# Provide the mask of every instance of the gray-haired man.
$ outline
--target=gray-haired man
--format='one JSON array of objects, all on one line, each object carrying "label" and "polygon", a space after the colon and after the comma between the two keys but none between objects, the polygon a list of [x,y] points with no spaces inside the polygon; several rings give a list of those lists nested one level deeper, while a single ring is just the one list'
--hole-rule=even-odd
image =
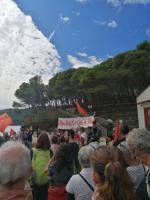
[{"label": "gray-haired man", "polygon": [[139,199],[144,200],[149,200],[150,198],[150,133],[148,130],[144,129],[133,129],[128,135],[126,139],[126,145],[129,150],[135,153],[136,157],[146,166],[145,169],[145,177],[139,186],[139,187],[137,190],[137,192]]},{"label": "gray-haired man", "polygon": [[90,160],[91,153],[93,153],[93,148],[89,145],[81,148],[78,154],[78,158],[82,169],[80,173],[81,174],[73,175],[71,178],[66,187],[66,189],[68,193],[68,199],[83,200],[83,199],[87,200],[91,200],[92,199],[92,195],[94,190],[94,183],[92,179],[92,172]]},{"label": "gray-haired man", "polygon": [[8,142],[1,146],[0,151],[0,200],[4,199],[15,200],[24,200],[24,199],[28,200],[32,199],[31,190],[25,190],[25,186],[27,178],[30,176],[32,170],[30,154],[29,150],[22,144],[18,142]]}]

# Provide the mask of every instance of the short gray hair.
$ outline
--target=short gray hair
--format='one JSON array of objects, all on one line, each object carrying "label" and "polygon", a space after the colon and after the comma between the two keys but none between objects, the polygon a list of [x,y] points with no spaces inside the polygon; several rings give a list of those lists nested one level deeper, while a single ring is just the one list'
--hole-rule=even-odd
[{"label": "short gray hair", "polygon": [[82,168],[90,168],[91,166],[90,157],[93,152],[93,149],[88,145],[86,146],[81,147],[80,152],[79,150],[78,157],[79,161]]},{"label": "short gray hair", "polygon": [[126,145],[130,152],[131,150],[132,152],[136,150],[148,150],[149,152],[150,148],[150,132],[148,130],[144,129],[134,129],[127,135],[126,140]]},{"label": "short gray hair", "polygon": [[11,184],[12,184],[22,178],[27,178],[32,168],[30,153],[30,152],[22,143],[18,142],[7,142],[0,147],[0,184],[4,185]]},{"label": "short gray hair", "polygon": [[120,152],[122,153],[124,157],[134,158],[135,156],[133,151],[131,151],[128,147],[127,149],[126,143],[122,143],[120,144],[116,147],[120,150],[118,151],[122,151]]}]

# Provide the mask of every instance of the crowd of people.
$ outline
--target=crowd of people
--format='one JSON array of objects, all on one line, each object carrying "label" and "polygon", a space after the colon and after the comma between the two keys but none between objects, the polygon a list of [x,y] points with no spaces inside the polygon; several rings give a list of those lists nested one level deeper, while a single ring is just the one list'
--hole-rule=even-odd
[{"label": "crowd of people", "polygon": [[34,130],[32,128],[26,129],[21,129],[19,136],[12,140],[1,136],[0,141],[0,200],[32,200],[30,199],[37,200],[146,200],[150,199],[150,132],[145,129],[133,129],[130,132],[128,126],[122,126],[117,140],[114,140],[114,136],[113,132],[104,137],[101,132],[94,123],[94,126],[88,129],[81,128],[77,131],[73,130],[59,130],[50,134],[50,133],[42,131],[38,131],[37,140],[33,141]]}]

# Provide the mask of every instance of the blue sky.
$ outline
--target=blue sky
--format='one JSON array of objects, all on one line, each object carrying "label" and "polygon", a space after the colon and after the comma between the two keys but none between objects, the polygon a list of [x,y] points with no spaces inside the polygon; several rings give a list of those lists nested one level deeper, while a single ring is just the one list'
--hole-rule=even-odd
[{"label": "blue sky", "polygon": [[[150,40],[150,1],[148,0],[100,0],[14,0],[26,15],[31,15],[35,24],[47,38],[55,29],[58,24],[60,24],[52,38],[51,41],[56,47],[61,57],[61,67],[64,69],[71,67],[71,61],[69,64],[69,59],[78,59],[72,62],[74,63],[80,60],[84,61],[91,56],[94,56],[96,61],[101,59],[105,59],[110,56],[113,56],[124,51],[135,48],[137,44],[145,40]],[[85,55],[78,55],[79,51],[81,53],[85,53]],[[67,56],[71,54],[71,58]],[[62,21],[59,19],[62,18]]]}]

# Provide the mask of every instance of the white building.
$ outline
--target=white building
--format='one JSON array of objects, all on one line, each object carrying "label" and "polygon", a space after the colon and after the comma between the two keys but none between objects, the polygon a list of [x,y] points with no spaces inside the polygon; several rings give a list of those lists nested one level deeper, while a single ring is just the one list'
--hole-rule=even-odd
[{"label": "white building", "polygon": [[146,88],[137,98],[137,106],[138,114],[139,128],[150,128],[150,86]]}]

